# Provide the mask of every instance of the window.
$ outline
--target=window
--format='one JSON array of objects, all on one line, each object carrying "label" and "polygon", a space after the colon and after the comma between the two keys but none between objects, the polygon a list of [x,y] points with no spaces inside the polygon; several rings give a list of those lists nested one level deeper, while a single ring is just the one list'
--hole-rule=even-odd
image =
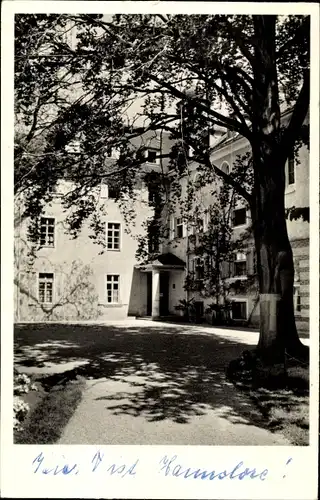
[{"label": "window", "polygon": [[247,274],[247,265],[246,254],[241,253],[237,253],[235,257],[234,266],[234,276],[246,276]]},{"label": "window", "polygon": [[57,195],[58,194],[57,189],[57,185],[49,185],[48,188],[48,190],[47,190],[49,194],[53,195]]},{"label": "window", "polygon": [[184,235],[184,227],[182,218],[175,218],[175,237],[178,238],[182,238]]},{"label": "window", "polygon": [[204,232],[208,231],[209,227],[210,227],[211,215],[209,210],[207,210],[204,215],[204,220],[203,218],[204,226],[203,230]]},{"label": "window", "polygon": [[108,195],[109,199],[117,199],[119,197],[120,191],[120,190],[117,186],[113,185],[109,185],[108,190]]},{"label": "window", "polygon": [[73,28],[69,22],[68,22],[65,27],[65,31],[62,35],[62,38],[65,44],[66,44],[74,51],[77,45],[77,33],[74,27]]},{"label": "window", "polygon": [[120,250],[120,223],[114,223],[112,222],[107,224],[107,249],[110,250]]},{"label": "window", "polygon": [[171,215],[168,222],[169,222],[169,240],[173,240],[175,235],[175,219],[173,215]]},{"label": "window", "polygon": [[157,164],[159,163],[159,159],[158,157],[159,151],[156,149],[150,148],[145,150],[145,157],[147,162]]},{"label": "window", "polygon": [[160,246],[159,241],[158,235],[153,234],[149,234],[148,243],[148,252],[151,254],[155,253],[159,253]]},{"label": "window", "polygon": [[65,148],[66,152],[74,154],[79,154],[81,151],[81,145],[79,140],[71,140],[69,144],[65,146]]},{"label": "window", "polygon": [[150,254],[159,252],[160,245],[159,244],[159,238],[158,234],[153,234],[155,233],[150,232],[148,236],[148,251]]},{"label": "window", "polygon": [[194,178],[194,185],[195,189],[200,189],[202,186],[202,179],[200,173],[196,173],[195,177]]},{"label": "window", "polygon": [[159,204],[161,200],[161,196],[160,189],[159,185],[155,184],[149,184],[148,187],[148,201],[149,205],[153,206]]},{"label": "window", "polygon": [[119,195],[120,191],[118,187],[114,185],[101,184],[100,193],[100,197],[106,199],[114,199],[119,197]]},{"label": "window", "polygon": [[299,284],[295,284],[294,287],[294,306],[295,312],[301,312],[301,299],[300,290],[300,286]]},{"label": "window", "polygon": [[231,309],[232,315],[232,319],[237,320],[246,320],[247,318],[247,305],[246,301],[239,301],[233,300]]},{"label": "window", "polygon": [[42,217],[40,223],[40,246],[43,247],[54,247],[54,236],[55,222],[54,218],[50,218]]},{"label": "window", "polygon": [[156,193],[153,187],[151,186],[149,186],[148,189],[148,201],[149,205],[154,205],[156,201]]},{"label": "window", "polygon": [[230,170],[229,164],[227,162],[223,162],[221,166],[221,171],[225,173],[225,174],[229,174]]},{"label": "window", "polygon": [[197,219],[194,224],[193,229],[193,234],[203,233],[204,231],[204,219],[203,217],[201,218],[197,218]]},{"label": "window", "polygon": [[159,227],[156,221],[153,220],[148,227],[148,252],[152,254],[153,253],[158,253],[160,245],[159,240]]},{"label": "window", "polygon": [[38,292],[39,302],[43,304],[52,303],[53,301],[53,283],[54,277],[53,273],[39,273],[38,284]]},{"label": "window", "polygon": [[109,158],[119,159],[120,155],[120,152],[118,148],[114,147],[108,146],[105,151],[106,151],[105,155],[108,159]]},{"label": "window", "polygon": [[233,227],[241,226],[246,224],[246,208],[239,208],[241,209],[237,209],[233,210],[233,217],[232,219]]},{"label": "window", "polygon": [[106,184],[101,184],[100,189],[100,197],[104,199],[107,199],[108,197],[108,185]]},{"label": "window", "polygon": [[204,261],[202,258],[198,257],[194,259],[194,269],[195,279],[200,281],[204,279],[205,268],[204,267]]},{"label": "window", "polygon": [[119,303],[119,283],[120,279],[119,275],[107,275],[106,278],[106,285],[107,299],[107,303]]},{"label": "window", "polygon": [[288,171],[287,184],[290,185],[295,184],[295,165],[294,154],[294,150],[292,150],[289,155],[288,160]]},{"label": "window", "polygon": [[204,305],[203,301],[195,301],[194,304],[196,320],[201,320],[202,317],[203,319],[204,311]]}]

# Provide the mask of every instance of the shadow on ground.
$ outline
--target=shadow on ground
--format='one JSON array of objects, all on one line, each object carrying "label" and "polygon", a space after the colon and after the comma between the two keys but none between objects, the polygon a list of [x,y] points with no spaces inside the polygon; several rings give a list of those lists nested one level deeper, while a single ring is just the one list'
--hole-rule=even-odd
[{"label": "shadow on ground", "polygon": [[[118,386],[126,390],[103,395],[99,399],[106,400],[107,410],[115,413],[143,417],[149,421],[157,421],[166,419],[182,424],[188,422],[191,417],[204,414],[212,408],[222,417],[233,423],[252,424],[267,427],[267,420],[245,394],[226,379],[225,368],[231,360],[238,357],[244,349],[253,347],[211,334],[200,333],[201,331],[180,325],[163,327],[159,325],[135,326],[71,325],[45,324],[31,325],[15,325],[15,365],[21,369],[26,366],[41,367],[47,362],[58,364],[75,363],[74,367],[58,374],[48,376],[42,381],[49,386],[74,380],[79,376],[89,379],[104,379],[125,384]],[[290,396],[284,404],[290,407]]]}]

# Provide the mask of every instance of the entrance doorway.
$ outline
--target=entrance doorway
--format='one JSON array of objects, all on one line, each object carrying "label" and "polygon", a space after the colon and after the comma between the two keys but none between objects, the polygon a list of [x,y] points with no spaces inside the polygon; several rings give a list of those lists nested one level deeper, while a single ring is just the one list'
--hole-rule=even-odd
[{"label": "entrance doorway", "polygon": [[152,273],[150,272],[147,273],[147,307],[146,314],[147,316],[151,316],[152,312]]},{"label": "entrance doorway", "polygon": [[160,272],[160,299],[159,310],[160,316],[167,316],[169,313],[169,273],[167,272]]}]

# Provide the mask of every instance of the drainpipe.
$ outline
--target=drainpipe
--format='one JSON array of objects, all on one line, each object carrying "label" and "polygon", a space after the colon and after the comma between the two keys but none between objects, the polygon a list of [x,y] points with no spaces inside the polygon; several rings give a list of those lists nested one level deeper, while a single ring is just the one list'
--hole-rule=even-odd
[{"label": "drainpipe", "polygon": [[17,283],[16,288],[17,286],[16,295],[16,308],[17,320],[19,323],[20,319],[20,295],[19,291],[20,273],[20,241],[21,221],[21,216],[20,203],[18,199],[18,222],[19,226],[18,230],[18,234],[17,255]]}]

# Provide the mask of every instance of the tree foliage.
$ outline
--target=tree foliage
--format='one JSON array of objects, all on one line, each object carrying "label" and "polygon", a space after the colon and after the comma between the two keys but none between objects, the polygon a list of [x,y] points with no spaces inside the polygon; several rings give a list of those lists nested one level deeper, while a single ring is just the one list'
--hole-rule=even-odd
[{"label": "tree foliage", "polygon": [[[132,190],[132,182],[143,160],[142,152],[129,141],[149,130],[161,129],[170,133],[173,140],[194,148],[194,158],[201,166],[231,184],[247,200],[251,189],[244,189],[241,180],[227,176],[211,162],[209,144],[202,139],[218,125],[240,133],[254,146],[258,140],[255,122],[253,100],[260,97],[256,76],[262,62],[260,34],[267,28],[273,29],[276,67],[277,105],[275,127],[280,127],[280,106],[285,105],[296,110],[287,128],[279,134],[278,145],[285,159],[299,136],[302,120],[296,123],[298,110],[305,115],[308,105],[309,43],[309,18],[302,16],[277,17],[271,16],[208,16],[116,15],[111,22],[101,15],[23,15],[16,17],[15,97],[16,129],[15,154],[15,188],[17,193],[24,191],[27,206],[26,214],[31,215],[42,202],[50,199],[50,191],[59,178],[68,177],[76,186],[64,200],[66,207],[76,212],[75,218],[81,220],[94,212],[94,203],[88,203],[85,212],[80,204],[106,174],[120,176],[123,190]],[[117,147],[121,153],[115,165],[106,172],[105,152],[111,147]],[[76,140],[81,142],[81,151],[77,154],[68,153],[66,146]],[[180,126],[181,110],[180,102],[184,102],[184,113],[188,118],[182,131]],[[133,114],[130,107],[139,99],[140,108]],[[248,165],[243,161],[242,166],[245,176]],[[172,155],[178,154],[173,148]]]},{"label": "tree foliage", "polygon": [[[17,195],[23,194],[24,206],[23,216],[37,216],[52,197],[52,189],[60,178],[71,180],[73,188],[61,199],[68,214],[65,220],[74,236],[80,230],[84,220],[89,219],[93,237],[99,225],[95,192],[102,180],[116,178],[121,187],[118,202],[126,209],[127,199],[134,199],[134,187],[144,162],[143,145],[134,141],[147,132],[158,131],[167,132],[172,142],[169,158],[174,167],[175,177],[171,178],[170,195],[178,197],[179,180],[188,170],[187,153],[192,146],[194,160],[208,180],[219,179],[229,185],[250,207],[256,251],[260,293],[265,302],[261,306],[261,332],[259,346],[271,348],[281,354],[286,348],[296,353],[301,345],[297,339],[293,308],[293,258],[286,227],[284,199],[285,183],[285,164],[291,152],[302,141],[308,143],[307,117],[309,101],[310,16],[240,15],[116,15],[111,19],[102,15],[28,15],[16,16],[15,109],[16,113],[15,188]],[[212,161],[212,145],[208,139],[219,127],[247,138],[250,153],[246,161],[242,159],[229,175]],[[278,304],[277,296],[281,297],[276,327],[272,324],[271,300]],[[112,146],[120,152],[116,160],[106,163],[106,153]],[[77,154],[69,147],[77,140],[81,146]],[[284,108],[288,111],[286,120],[281,118]],[[74,32],[77,37],[70,40],[67,35]],[[129,209],[129,220],[135,215]]]}]

